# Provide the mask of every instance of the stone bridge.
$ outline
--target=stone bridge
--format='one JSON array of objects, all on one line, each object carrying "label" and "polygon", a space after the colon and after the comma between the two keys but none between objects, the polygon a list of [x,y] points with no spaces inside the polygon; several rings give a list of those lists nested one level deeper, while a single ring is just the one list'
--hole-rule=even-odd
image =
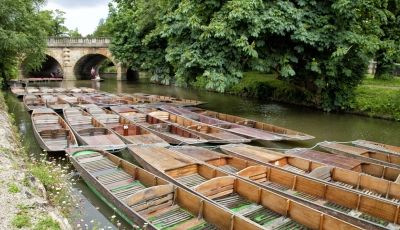
[{"label": "stone bridge", "polygon": [[111,61],[116,68],[117,80],[126,80],[127,69],[124,67],[114,59],[109,49],[110,40],[106,38],[48,38],[48,46],[46,54],[46,61],[42,64],[42,69],[35,74],[23,74],[26,75],[47,76],[53,74],[64,77],[65,80],[73,80],[86,79],[90,78],[90,72],[93,67],[98,71],[101,64],[107,59]]}]

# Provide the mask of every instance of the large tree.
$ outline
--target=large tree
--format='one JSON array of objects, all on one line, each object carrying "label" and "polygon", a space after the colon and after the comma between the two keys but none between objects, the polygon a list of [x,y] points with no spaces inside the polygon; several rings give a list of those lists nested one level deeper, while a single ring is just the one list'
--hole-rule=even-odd
[{"label": "large tree", "polygon": [[111,9],[110,19],[112,22],[113,48],[114,55],[124,63],[149,70],[154,74],[153,79],[163,83],[174,82],[181,85],[187,85],[194,82],[202,82],[205,89],[223,91],[237,83],[242,76],[242,72],[248,70],[256,70],[264,72],[275,72],[280,79],[296,86],[308,95],[313,95],[308,100],[328,110],[346,107],[353,96],[353,91],[363,78],[369,61],[383,44],[383,26],[390,26],[390,19],[393,14],[388,8],[388,0],[335,0],[331,1],[279,0],[272,1],[252,0],[231,0],[227,1],[211,0],[206,1],[188,0],[177,1],[171,0],[132,0],[115,0],[116,7]]},{"label": "large tree", "polygon": [[42,25],[45,23],[42,16],[38,13],[43,0],[1,0],[0,5],[0,83],[10,78],[18,73],[18,63],[23,59],[28,68],[32,69],[39,67],[44,57],[44,51],[46,47],[46,39],[47,33],[46,28]]}]

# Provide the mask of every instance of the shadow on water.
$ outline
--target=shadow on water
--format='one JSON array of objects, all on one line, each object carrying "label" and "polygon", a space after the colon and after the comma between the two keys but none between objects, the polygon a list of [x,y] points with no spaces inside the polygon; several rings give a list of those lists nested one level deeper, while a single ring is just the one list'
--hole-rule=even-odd
[{"label": "shadow on water", "polygon": [[[108,78],[105,82],[81,81],[66,81],[58,83],[48,83],[39,85],[69,87],[89,87],[113,93],[141,93],[157,94],[199,100],[207,102],[203,108],[245,117],[300,131],[315,136],[314,140],[302,142],[257,142],[253,144],[275,148],[310,147],[323,140],[340,141],[349,141],[359,139],[366,139],[400,146],[400,122],[389,121],[347,114],[326,113],[311,109],[252,99],[197,90],[151,84],[147,80],[142,78],[137,81],[116,81]],[[116,221],[121,222],[120,229],[131,227],[126,222],[119,218],[116,213],[99,199],[95,195],[82,180],[78,179],[74,185],[75,191],[81,199],[81,209],[75,224],[79,224],[83,228],[119,228],[115,225]],[[23,143],[30,153],[40,154],[42,152],[34,137],[30,118],[21,101],[9,93],[6,93],[6,99],[10,112],[14,114],[15,119],[23,138]],[[117,155],[134,163],[133,159],[126,150]],[[115,214],[117,217],[112,218]]]}]

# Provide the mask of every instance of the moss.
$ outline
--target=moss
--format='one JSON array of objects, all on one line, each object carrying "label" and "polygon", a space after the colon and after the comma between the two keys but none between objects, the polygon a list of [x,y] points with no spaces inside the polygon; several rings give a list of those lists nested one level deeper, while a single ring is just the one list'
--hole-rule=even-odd
[{"label": "moss", "polygon": [[33,229],[34,230],[59,230],[61,229],[58,223],[50,217],[48,216],[45,217],[40,219]]},{"label": "moss", "polygon": [[19,187],[14,183],[10,183],[9,185],[8,183],[8,192],[13,193],[19,193],[20,191]]},{"label": "moss", "polygon": [[17,228],[30,227],[31,225],[31,221],[30,217],[27,212],[22,211],[15,216],[12,221],[12,225],[16,227]]}]

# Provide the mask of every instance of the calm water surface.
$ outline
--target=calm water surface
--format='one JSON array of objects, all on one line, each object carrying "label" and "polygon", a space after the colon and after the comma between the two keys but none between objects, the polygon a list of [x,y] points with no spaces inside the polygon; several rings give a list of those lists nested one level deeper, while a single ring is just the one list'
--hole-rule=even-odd
[{"label": "calm water surface", "polygon": [[[400,145],[400,122],[389,121],[354,115],[327,113],[310,109],[258,100],[229,95],[225,95],[203,91],[150,84],[145,78],[135,82],[121,82],[109,80],[100,83],[88,81],[69,81],[57,83],[45,83],[40,85],[69,87],[89,87],[112,93],[144,93],[157,94],[199,100],[207,102],[203,108],[250,118],[270,123],[310,134],[317,137],[313,140],[304,142],[256,143],[254,144],[275,148],[312,147],[317,143],[325,140],[336,141],[349,141],[359,139],[366,139],[394,145]],[[114,210],[105,205],[86,185],[79,177],[73,176],[76,180],[74,186],[75,192],[80,199],[80,208],[75,215],[74,226],[79,224],[82,228],[129,229],[129,224],[119,217]],[[5,93],[10,112],[14,114],[15,119],[22,135],[25,147],[32,153],[40,154],[42,152],[34,137],[29,114],[25,110],[21,101],[9,93]],[[133,162],[133,158],[126,152],[122,152],[118,156]]]}]

